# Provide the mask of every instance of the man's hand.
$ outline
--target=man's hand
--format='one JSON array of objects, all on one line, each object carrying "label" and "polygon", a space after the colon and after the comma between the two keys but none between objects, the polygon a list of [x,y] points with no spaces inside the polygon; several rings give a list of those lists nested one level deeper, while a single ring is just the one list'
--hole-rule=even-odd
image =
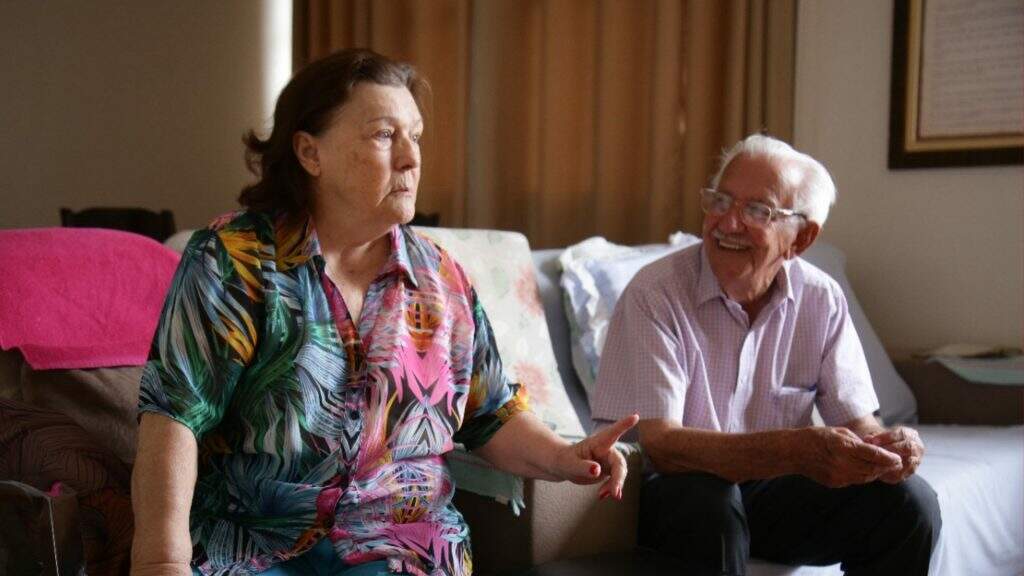
[{"label": "man's hand", "polygon": [[924,445],[917,431],[911,428],[899,426],[887,430],[866,436],[863,440],[868,444],[880,447],[900,457],[902,462],[902,467],[884,474],[878,478],[883,481],[892,484],[898,483],[915,473],[925,452]]},{"label": "man's hand", "polygon": [[624,433],[637,424],[639,417],[635,414],[622,419],[577,443],[567,446],[558,453],[554,461],[552,473],[557,476],[578,484],[593,484],[607,477],[597,496],[602,499],[612,496],[621,500],[623,486],[627,473],[627,466],[624,458],[614,445]]},{"label": "man's hand", "polygon": [[825,486],[836,488],[856,484],[867,483],[883,477],[889,477],[901,473],[903,466],[902,458],[893,452],[862,440],[854,432],[844,427],[814,427],[799,429],[795,441],[798,472]]}]

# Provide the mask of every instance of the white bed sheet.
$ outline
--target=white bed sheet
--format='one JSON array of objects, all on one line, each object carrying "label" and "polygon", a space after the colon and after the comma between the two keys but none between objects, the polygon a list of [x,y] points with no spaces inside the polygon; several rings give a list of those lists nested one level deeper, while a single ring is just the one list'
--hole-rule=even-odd
[{"label": "white bed sheet", "polygon": [[[938,426],[918,426],[927,451],[918,473],[930,483],[938,495],[943,523],[942,531],[929,570],[930,576],[961,576],[965,575],[1016,576],[1024,574],[1024,427]],[[833,576],[842,574],[839,565],[824,567],[788,567],[755,560],[751,561],[749,575],[754,576]]]}]

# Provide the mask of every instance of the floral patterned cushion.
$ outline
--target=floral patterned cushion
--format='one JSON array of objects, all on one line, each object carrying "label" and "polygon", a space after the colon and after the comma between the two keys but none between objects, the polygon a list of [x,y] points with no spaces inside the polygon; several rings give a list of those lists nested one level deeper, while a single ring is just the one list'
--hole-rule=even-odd
[{"label": "floral patterned cushion", "polygon": [[543,308],[537,288],[534,267],[528,241],[521,233],[488,230],[429,228],[416,227],[417,231],[435,241],[452,255],[465,270],[473,284],[489,318],[508,377],[525,385],[535,414],[564,438],[583,437],[583,428],[566,393],[558,371]]}]

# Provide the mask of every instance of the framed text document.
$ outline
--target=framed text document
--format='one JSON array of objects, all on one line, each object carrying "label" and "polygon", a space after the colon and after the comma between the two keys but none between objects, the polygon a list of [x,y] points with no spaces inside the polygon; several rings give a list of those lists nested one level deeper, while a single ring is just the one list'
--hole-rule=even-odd
[{"label": "framed text document", "polygon": [[1024,0],[895,0],[889,148],[888,165],[890,169],[954,166],[968,166],[1024,163]]}]

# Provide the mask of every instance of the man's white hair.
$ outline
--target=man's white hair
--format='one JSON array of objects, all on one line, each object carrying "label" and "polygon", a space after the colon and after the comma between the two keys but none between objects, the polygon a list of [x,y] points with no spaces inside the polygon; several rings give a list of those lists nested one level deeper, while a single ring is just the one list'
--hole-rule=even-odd
[{"label": "man's white hair", "polygon": [[783,141],[760,134],[753,134],[738,142],[723,154],[718,172],[712,177],[711,186],[717,189],[722,176],[731,161],[740,155],[773,159],[796,169],[781,175],[794,190],[794,204],[793,209],[806,215],[807,219],[823,226],[827,219],[830,208],[836,201],[836,187],[829,173],[822,164],[809,155],[799,152]]}]

